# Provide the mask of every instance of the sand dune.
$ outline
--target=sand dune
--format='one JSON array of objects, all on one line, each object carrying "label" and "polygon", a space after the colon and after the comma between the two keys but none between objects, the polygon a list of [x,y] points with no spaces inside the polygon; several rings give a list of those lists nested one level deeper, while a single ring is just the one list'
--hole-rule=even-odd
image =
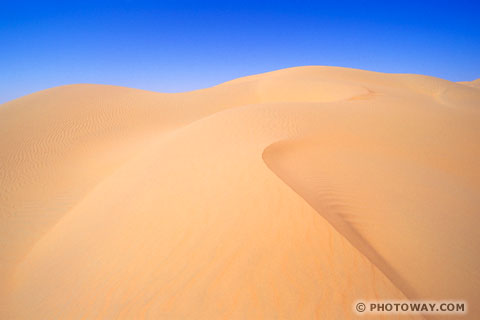
[{"label": "sand dune", "polygon": [[480,78],[473,81],[469,81],[461,82],[458,83],[465,85],[476,88],[480,88]]},{"label": "sand dune", "polygon": [[[354,319],[353,305],[356,300],[395,299],[467,300],[470,309],[465,319],[479,319],[480,283],[480,145],[480,90],[474,88],[477,82],[457,83],[420,75],[385,74],[335,67],[301,67],[241,78],[208,89],[176,94],[164,94],[111,86],[75,85],[53,88],[0,105],[0,285],[0,319],[218,319]],[[419,316],[400,316],[404,319],[423,319]]]}]

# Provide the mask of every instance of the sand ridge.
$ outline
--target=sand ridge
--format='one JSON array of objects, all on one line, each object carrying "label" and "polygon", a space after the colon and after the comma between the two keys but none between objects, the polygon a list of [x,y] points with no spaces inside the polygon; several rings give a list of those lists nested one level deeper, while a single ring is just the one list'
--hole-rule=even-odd
[{"label": "sand ridge", "polygon": [[458,82],[461,84],[469,86],[475,88],[480,88],[480,79],[477,79],[472,81]]},{"label": "sand ridge", "polygon": [[111,86],[77,85],[53,88],[0,105],[1,241],[3,291],[1,296],[3,317],[22,319],[93,318],[297,318],[348,319],[354,317],[353,302],[359,299],[461,299],[470,301],[468,318],[475,319],[480,281],[480,244],[474,232],[478,226],[479,194],[480,91],[468,86],[426,76],[386,74],[335,67],[299,67],[238,79],[210,88],[181,94],[164,94]]}]

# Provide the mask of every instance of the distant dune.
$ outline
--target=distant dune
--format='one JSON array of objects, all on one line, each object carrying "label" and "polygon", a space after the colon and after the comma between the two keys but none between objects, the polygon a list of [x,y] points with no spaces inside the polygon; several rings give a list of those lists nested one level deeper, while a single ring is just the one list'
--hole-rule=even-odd
[{"label": "distant dune", "polygon": [[460,82],[458,83],[462,84],[476,88],[479,88],[480,90],[480,78],[478,79],[473,81],[467,82]]},{"label": "distant dune", "polygon": [[[467,300],[469,313],[461,319],[480,319],[480,81],[457,83],[421,75],[379,73],[335,67],[298,67],[237,79],[211,88],[178,94],[165,94],[112,86],[81,84],[52,88],[0,105],[0,319],[356,319],[353,307],[356,300],[398,299]],[[424,319],[420,315],[400,319]]]}]

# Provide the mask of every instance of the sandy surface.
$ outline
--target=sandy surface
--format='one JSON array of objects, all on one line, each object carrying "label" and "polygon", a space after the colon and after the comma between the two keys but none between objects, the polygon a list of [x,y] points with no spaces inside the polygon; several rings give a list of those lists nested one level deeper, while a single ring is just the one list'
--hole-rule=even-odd
[{"label": "sandy surface", "polygon": [[385,74],[335,67],[299,67],[238,79],[211,88],[179,94],[165,94],[104,85],[72,85],[49,89],[0,105],[0,319],[313,319],[354,319],[353,305],[356,300],[395,299],[467,300],[469,313],[461,319],[480,319],[480,254],[480,90],[478,81],[458,83],[420,75]]},{"label": "sandy surface", "polygon": [[480,77],[479,79],[472,81],[458,82],[461,84],[462,84],[476,88],[480,88]]}]

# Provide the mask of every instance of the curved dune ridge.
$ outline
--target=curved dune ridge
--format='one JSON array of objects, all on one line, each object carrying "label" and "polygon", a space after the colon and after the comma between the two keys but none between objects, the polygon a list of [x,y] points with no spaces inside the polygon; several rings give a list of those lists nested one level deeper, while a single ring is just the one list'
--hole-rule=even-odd
[{"label": "curved dune ridge", "polygon": [[480,88],[480,78],[472,81],[458,82],[461,84],[462,84],[476,88]]},{"label": "curved dune ridge", "polygon": [[[457,83],[420,75],[387,74],[335,67],[297,67],[238,79],[210,88],[185,93],[165,94],[105,85],[68,85],[38,92],[0,105],[0,319],[313,319],[355,319],[353,307],[356,300],[396,299],[463,300],[469,303],[466,319],[479,319],[480,281],[480,93],[475,82]],[[423,319],[421,315],[402,316],[401,319]],[[374,317],[392,319],[392,315]]]}]

